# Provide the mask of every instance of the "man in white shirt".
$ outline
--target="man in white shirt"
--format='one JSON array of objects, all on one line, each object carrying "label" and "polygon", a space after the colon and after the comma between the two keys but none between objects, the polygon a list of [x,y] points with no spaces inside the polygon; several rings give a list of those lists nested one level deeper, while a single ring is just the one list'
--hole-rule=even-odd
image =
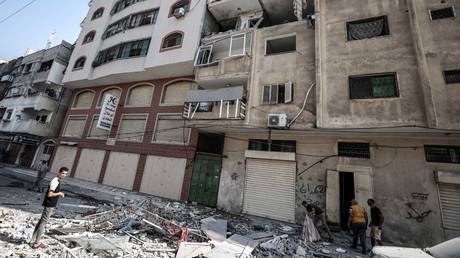
[{"label": "man in white shirt", "polygon": [[64,167],[61,167],[56,177],[51,181],[45,196],[43,203],[44,209],[42,215],[35,228],[33,234],[31,242],[31,248],[46,248],[46,245],[40,242],[42,236],[45,231],[46,225],[54,210],[57,204],[59,197],[64,197],[64,193],[60,189],[60,180],[64,178],[68,172],[68,168]]}]

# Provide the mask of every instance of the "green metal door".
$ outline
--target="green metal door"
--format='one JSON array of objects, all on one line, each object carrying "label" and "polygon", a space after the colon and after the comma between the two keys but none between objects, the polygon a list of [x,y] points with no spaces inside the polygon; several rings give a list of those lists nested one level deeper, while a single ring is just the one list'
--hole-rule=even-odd
[{"label": "green metal door", "polygon": [[207,206],[214,207],[216,206],[219,186],[221,169],[222,165],[222,157],[218,155],[213,155],[198,153],[194,161],[193,169],[193,173],[191,183],[189,195],[189,201],[196,202]]}]

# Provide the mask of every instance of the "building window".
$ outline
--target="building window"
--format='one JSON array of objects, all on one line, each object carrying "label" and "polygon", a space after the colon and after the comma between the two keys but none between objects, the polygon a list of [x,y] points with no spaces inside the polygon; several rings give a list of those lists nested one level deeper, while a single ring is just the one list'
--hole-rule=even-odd
[{"label": "building window", "polygon": [[121,0],[117,1],[111,11],[111,15],[112,15],[119,12],[128,7],[136,3],[146,1],[144,0]]},{"label": "building window", "polygon": [[126,106],[132,106],[130,107],[139,106],[150,106],[151,101],[153,94],[153,86],[149,85],[138,85],[140,86],[135,86],[130,89],[128,93],[128,97],[126,102]]},{"label": "building window", "polygon": [[296,51],[296,37],[297,36],[293,35],[291,36],[268,40],[266,40],[266,49],[265,54],[267,55],[274,54],[278,54]]},{"label": "building window", "polygon": [[94,96],[94,92],[92,91],[87,90],[77,94],[75,97],[72,107],[75,108],[89,108],[91,107]]},{"label": "building window", "polygon": [[164,37],[162,41],[161,47],[162,49],[160,50],[167,50],[171,49],[180,48],[182,45],[183,37],[183,33],[181,32],[173,32]]},{"label": "building window", "polygon": [[[284,140],[271,140],[271,142],[270,151],[283,152],[296,152],[296,141]],[[248,150],[267,151],[269,150],[269,142],[268,140],[258,139],[249,139],[248,148]]]},{"label": "building window", "polygon": [[26,65],[25,64],[23,72],[24,74],[29,73],[32,71],[33,63],[30,63]]},{"label": "building window", "polygon": [[94,20],[98,18],[102,17],[102,16],[104,12],[104,8],[102,7],[98,9],[94,12],[92,17],[91,20]]},{"label": "building window", "polygon": [[99,98],[97,106],[100,107],[101,107],[106,95],[108,95],[108,94],[119,98],[121,95],[121,90],[118,88],[110,88],[103,91],[100,98]]},{"label": "building window", "polygon": [[130,15],[123,18],[109,25],[103,35],[103,39],[108,38],[121,32],[125,30],[134,28],[142,26],[156,23],[156,21],[159,9],[155,9],[147,11]]},{"label": "building window", "polygon": [[288,82],[284,84],[281,84],[267,85],[263,87],[263,97],[262,104],[273,104],[288,103],[292,102],[292,82]]},{"label": "building window", "polygon": [[445,8],[440,9],[432,10],[430,10],[430,15],[432,20],[435,20],[449,18],[453,18],[456,16],[455,11],[453,6]]},{"label": "building window", "polygon": [[92,65],[96,67],[109,62],[116,60],[133,57],[138,57],[147,55],[150,42],[150,39],[143,39],[141,40],[133,41],[120,44],[110,48],[100,51],[96,57]]},{"label": "building window", "polygon": [[389,29],[387,16],[379,16],[381,17],[376,17],[365,19],[355,21],[347,22],[346,27],[347,25],[347,39],[350,41],[376,37],[380,36],[389,35]]},{"label": "building window", "polygon": [[37,115],[36,117],[36,121],[40,123],[45,124],[47,123],[48,117],[47,115]]},{"label": "building window", "polygon": [[107,130],[101,129],[97,127],[97,123],[99,118],[99,115],[95,115],[91,124],[91,127],[88,138],[106,139],[107,139],[109,135],[109,131]]},{"label": "building window", "polygon": [[363,158],[370,159],[370,152],[369,143],[359,142],[339,142],[337,143],[338,147],[338,156],[345,157],[350,157]]},{"label": "building window", "polygon": [[155,143],[178,144],[187,144],[189,141],[190,132],[190,128],[184,127],[184,121],[181,115],[168,115],[162,114],[164,115],[158,115],[158,119],[155,127],[155,131],[153,140]]},{"label": "building window", "polygon": [[165,104],[176,105],[182,105],[184,104],[185,96],[189,90],[192,90],[197,88],[196,84],[190,81],[179,81],[168,85],[164,87],[161,103]]},{"label": "building window", "polygon": [[85,44],[93,41],[95,37],[96,32],[94,31],[90,31],[92,32],[87,33],[84,38],[82,44]]},{"label": "building window", "polygon": [[48,60],[50,61],[42,62],[38,71],[38,72],[42,72],[50,70],[52,66],[53,62],[53,60]]},{"label": "building window", "polygon": [[455,163],[459,164],[460,162],[460,146],[443,146],[429,145],[425,145],[425,149],[426,161],[429,162],[451,163]]},{"label": "building window", "polygon": [[119,130],[117,135],[117,139],[125,141],[129,141],[142,142],[145,130],[145,127],[147,119],[147,114],[123,114],[120,123]]},{"label": "building window", "polygon": [[184,16],[186,12],[188,12],[190,8],[190,0],[180,0],[176,2],[170,7],[170,9],[168,17],[174,16],[178,18],[179,17]]},{"label": "building window", "polygon": [[53,145],[45,145],[44,147],[43,154],[51,155],[53,153],[55,146]]},{"label": "building window", "polygon": [[443,72],[446,84],[451,84],[460,83],[460,69],[458,70],[448,70]]},{"label": "building window", "polygon": [[13,113],[13,109],[9,109],[5,112],[5,116],[3,120],[6,121],[10,121],[12,117]]},{"label": "building window", "polygon": [[86,61],[86,57],[82,57],[78,58],[74,65],[73,70],[83,69],[84,66]]},{"label": "building window", "polygon": [[398,97],[398,91],[396,73],[389,73],[391,74],[368,75],[357,76],[353,76],[349,77],[350,97],[352,99],[380,98],[394,97]]},{"label": "building window", "polygon": [[67,121],[66,127],[63,134],[64,137],[74,137],[79,138],[82,136],[84,128],[86,121],[86,116],[69,116],[68,120]]}]

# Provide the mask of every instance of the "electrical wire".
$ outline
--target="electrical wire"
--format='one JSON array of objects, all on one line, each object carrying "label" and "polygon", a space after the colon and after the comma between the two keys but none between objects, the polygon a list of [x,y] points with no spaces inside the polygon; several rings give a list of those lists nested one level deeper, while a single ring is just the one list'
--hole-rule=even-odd
[{"label": "electrical wire", "polygon": [[33,0],[31,1],[19,9],[8,16],[1,20],[0,19],[0,24],[4,22],[10,18],[17,14],[32,4],[38,0]]},{"label": "electrical wire", "polygon": [[4,0],[0,2],[0,6],[1,5],[7,1],[8,0]]}]

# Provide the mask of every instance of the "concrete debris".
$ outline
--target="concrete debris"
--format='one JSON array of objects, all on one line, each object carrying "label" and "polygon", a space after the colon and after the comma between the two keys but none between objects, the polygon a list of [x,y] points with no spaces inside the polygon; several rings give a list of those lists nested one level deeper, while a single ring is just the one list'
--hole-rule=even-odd
[{"label": "concrete debris", "polygon": [[210,252],[212,248],[210,243],[200,243],[182,242],[179,247],[178,251],[176,255],[176,258],[191,258],[206,254]]},{"label": "concrete debris", "polygon": [[230,258],[239,257],[244,258],[249,256],[257,245],[257,242],[249,238],[240,235],[234,234],[229,238],[220,244],[220,245],[213,249],[211,251],[207,256],[209,258]]},{"label": "concrete debris", "polygon": [[217,219],[210,217],[201,220],[201,230],[211,239],[211,243],[212,243],[216,246],[217,246],[221,243],[226,240],[227,230],[227,220]]}]

